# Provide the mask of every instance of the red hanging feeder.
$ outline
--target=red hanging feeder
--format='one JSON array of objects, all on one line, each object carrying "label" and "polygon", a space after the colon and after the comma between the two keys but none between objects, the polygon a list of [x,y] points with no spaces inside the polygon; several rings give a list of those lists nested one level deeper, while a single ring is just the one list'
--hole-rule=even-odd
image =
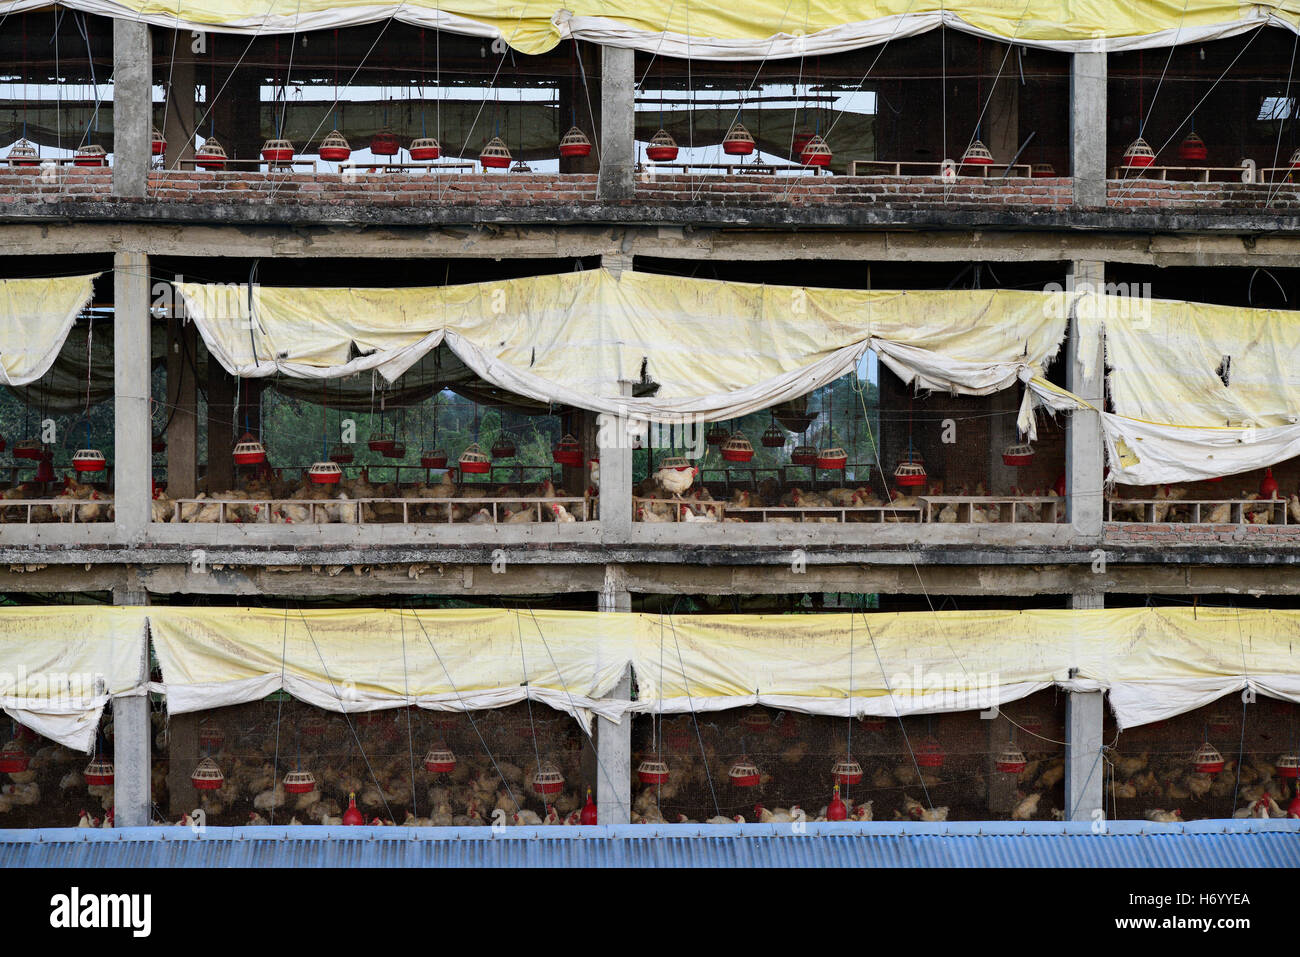
[{"label": "red hanging feeder", "polygon": [[246,432],[234,448],[232,455],[235,464],[245,466],[261,464],[267,462],[267,455],[264,445],[250,434]]},{"label": "red hanging feeder", "polygon": [[568,466],[581,467],[583,463],[583,457],[581,445],[575,437],[567,433],[553,448],[552,458],[555,464]]},{"label": "red hanging feeder", "polygon": [[784,447],[786,440],[785,433],[773,422],[762,434],[760,440],[762,446],[768,448],[780,448]]},{"label": "red hanging feeder", "polygon": [[211,757],[204,757],[196,766],[191,775],[191,783],[196,790],[205,791],[213,791],[218,790],[224,785],[224,773]]},{"label": "red hanging feeder", "polygon": [[917,765],[926,768],[937,768],[942,767],[947,755],[937,740],[932,736],[928,736],[918,746],[915,751]]},{"label": "red hanging feeder", "polygon": [[441,157],[441,145],[436,139],[429,137],[421,137],[414,140],[409,149],[412,160],[422,162],[432,161]]},{"label": "red hanging feeder", "polygon": [[349,793],[349,804],[342,816],[342,824],[345,826],[360,826],[365,824],[364,817],[361,812],[357,809],[355,801],[355,793]]},{"label": "red hanging feeder", "polygon": [[291,142],[285,139],[270,139],[264,143],[260,152],[264,161],[273,166],[282,166],[290,164],[293,160],[295,155],[295,148]]},{"label": "red hanging feeder", "polygon": [[904,488],[912,488],[924,486],[928,477],[924,465],[916,461],[901,461],[894,471],[894,477],[897,485]]},{"label": "red hanging feeder", "polygon": [[664,761],[654,758],[648,758],[639,763],[637,770],[638,779],[642,784],[651,785],[658,785],[666,783],[669,779],[670,774],[668,766]]},{"label": "red hanging feeder", "polygon": [[205,170],[225,170],[229,158],[224,148],[214,136],[209,136],[204,143],[194,154],[195,166]]},{"label": "red hanging feeder", "polygon": [[403,442],[394,441],[390,447],[381,453],[385,458],[399,459],[404,458],[406,454],[406,446]]},{"label": "red hanging feeder", "polygon": [[1142,137],[1138,137],[1124,152],[1121,165],[1125,169],[1142,169],[1152,166],[1155,160],[1155,155],[1150,146]]},{"label": "red hanging feeder", "polygon": [[754,450],[749,440],[739,432],[735,432],[721,445],[721,456],[726,461],[742,463],[751,461],[754,456]]},{"label": "red hanging feeder", "polygon": [[15,442],[13,450],[13,458],[20,459],[38,461],[42,459],[45,453],[44,446],[39,440],[25,439]]},{"label": "red hanging feeder", "polygon": [[342,478],[342,468],[332,460],[327,462],[317,462],[312,464],[307,471],[307,477],[312,484],[325,485],[338,484]]},{"label": "red hanging feeder", "polygon": [[995,758],[995,767],[999,772],[1019,775],[1027,765],[1027,761],[1023,752],[1013,744],[1009,743]]},{"label": "red hanging feeder", "polygon": [[151,151],[153,156],[160,156],[165,154],[167,142],[162,133],[155,128],[151,133]]},{"label": "red hanging feeder", "polygon": [[107,156],[105,148],[97,144],[88,144],[77,149],[74,155],[74,165],[81,167],[103,167],[107,165]]},{"label": "red hanging feeder", "polygon": [[1207,741],[1194,753],[1192,761],[1196,771],[1200,773],[1213,775],[1222,771],[1225,764],[1225,758]]},{"label": "red hanging feeder", "polygon": [[515,456],[517,452],[516,444],[509,436],[502,434],[496,441],[491,448],[491,456],[494,459],[505,458],[511,458]]},{"label": "red hanging feeder", "polygon": [[434,744],[424,757],[424,768],[430,773],[449,773],[455,769],[457,762],[456,755],[441,741]]},{"label": "red hanging feeder", "polygon": [[374,135],[370,142],[370,150],[373,155],[380,156],[394,156],[400,152],[400,141],[397,135],[390,128],[386,127]]},{"label": "red hanging feeder", "polygon": [[486,168],[508,168],[512,160],[512,155],[503,140],[499,137],[493,137],[484,147],[479,156],[479,163]]},{"label": "red hanging feeder", "polygon": [[837,794],[839,786],[848,786],[857,784],[863,779],[863,770],[860,763],[850,758],[846,758],[835,763],[831,771]]},{"label": "red hanging feeder", "polygon": [[729,437],[728,431],[719,423],[711,426],[706,433],[705,438],[707,445],[720,446],[726,442]]},{"label": "red hanging feeder", "polygon": [[592,150],[592,143],[583,131],[574,126],[567,131],[560,141],[559,146],[559,156],[566,158],[579,158],[589,156]]},{"label": "red hanging feeder", "polygon": [[556,795],[560,794],[563,790],[565,780],[562,774],[554,764],[548,761],[541,764],[532,779],[532,787],[535,793],[542,797],[547,804],[551,803]]},{"label": "red hanging feeder", "polygon": [[349,446],[336,446],[330,453],[330,461],[340,465],[351,464],[354,460],[354,452]]},{"label": "red hanging feeder", "polygon": [[742,718],[740,722],[747,732],[754,734],[766,734],[772,727],[772,718],[768,712],[760,708],[749,710]]},{"label": "red hanging feeder", "polygon": [[441,449],[422,451],[421,460],[421,466],[427,469],[441,469],[446,468],[448,460],[447,453]]},{"label": "red hanging feeder", "polygon": [[992,166],[994,162],[991,152],[981,140],[975,139],[965,152],[960,165],[965,166]]},{"label": "red hanging feeder", "polygon": [[490,472],[491,466],[491,458],[483,452],[477,443],[473,443],[463,451],[458,461],[461,474],[486,474]]},{"label": "red hanging feeder", "polygon": [[841,799],[840,794],[840,786],[836,784],[833,790],[833,796],[831,801],[827,808],[827,821],[847,821],[847,807]]},{"label": "red hanging feeder", "polygon": [[722,143],[724,153],[728,155],[751,155],[755,149],[755,140],[743,125],[735,123],[726,134]]},{"label": "red hanging feeder", "polygon": [[1300,755],[1295,752],[1289,752],[1278,756],[1275,765],[1277,777],[1293,780],[1297,779],[1300,768]]},{"label": "red hanging feeder", "polygon": [[1040,163],[1031,165],[1031,178],[1055,178],[1057,175],[1053,165],[1049,163]]},{"label": "red hanging feeder", "polygon": [[741,756],[730,768],[728,773],[731,784],[737,787],[748,788],[759,786],[761,778],[760,772],[756,765],[746,756]]},{"label": "red hanging feeder", "polygon": [[106,467],[106,459],[102,451],[95,449],[82,449],[73,454],[72,463],[75,470],[80,473],[95,473],[104,471]]},{"label": "red hanging feeder", "polygon": [[819,136],[813,136],[799,151],[799,156],[803,165],[814,167],[826,167],[830,165],[833,153],[823,138]]},{"label": "red hanging feeder", "polygon": [[1179,144],[1178,155],[1180,160],[1188,162],[1203,162],[1207,160],[1208,150],[1204,141],[1195,131],[1191,131],[1185,139]]},{"label": "red hanging feeder", "polygon": [[114,783],[114,768],[111,762],[101,759],[95,759],[87,765],[83,772],[83,777],[87,786],[108,786]]},{"label": "red hanging feeder", "polygon": [[792,450],[791,457],[791,464],[799,466],[815,466],[817,462],[818,454],[816,447],[805,445],[799,445]]},{"label": "red hanging feeder", "polygon": [[322,139],[318,152],[322,160],[329,162],[343,162],[349,159],[352,151],[347,139],[337,130],[333,130]]},{"label": "red hanging feeder", "polygon": [[1032,445],[1026,442],[1018,442],[1007,446],[1002,453],[1002,459],[1005,465],[1013,467],[1025,467],[1031,465],[1035,454]]},{"label": "red hanging feeder", "polygon": [[817,450],[816,465],[817,469],[836,470],[845,470],[847,461],[847,453],[843,448],[837,447]]},{"label": "red hanging feeder", "polygon": [[0,751],[0,772],[11,774],[22,773],[28,769],[30,758],[19,742],[15,739],[8,742]]},{"label": "red hanging feeder", "polygon": [[224,734],[221,728],[215,725],[205,724],[200,727],[198,735],[198,743],[203,749],[218,750],[222,747],[224,741]]},{"label": "red hanging feeder", "polygon": [[298,795],[311,793],[316,790],[317,783],[312,771],[295,770],[286,774],[283,783],[284,789],[287,793]]},{"label": "red hanging feeder", "polygon": [[586,801],[580,813],[580,825],[596,825],[598,821],[598,809],[596,805],[593,801],[590,789],[587,789]]},{"label": "red hanging feeder", "polygon": [[385,454],[391,452],[397,442],[391,434],[381,433],[376,435],[372,435],[367,443],[369,451]]},{"label": "red hanging feeder", "polygon": [[39,152],[34,144],[24,138],[15,143],[6,157],[11,166],[26,167],[36,167],[40,165]]},{"label": "red hanging feeder", "polygon": [[646,155],[648,159],[657,162],[670,162],[677,158],[679,151],[678,145],[672,136],[661,128],[653,135],[646,148]]}]

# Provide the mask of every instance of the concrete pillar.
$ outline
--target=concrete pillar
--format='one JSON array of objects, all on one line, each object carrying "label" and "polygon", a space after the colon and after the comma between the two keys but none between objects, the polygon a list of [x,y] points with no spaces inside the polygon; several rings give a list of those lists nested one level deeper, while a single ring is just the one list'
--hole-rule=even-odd
[{"label": "concrete pillar", "polygon": [[1075,53],[1072,58],[1070,89],[1070,123],[1071,169],[1074,185],[1074,201],[1077,206],[1099,208],[1106,205],[1107,109],[1107,56],[1105,52]]},{"label": "concrete pillar", "polygon": [[[596,718],[598,770],[596,802],[598,811],[598,822],[603,825],[630,824],[631,792],[631,716],[625,716],[620,724],[600,717]],[[604,585],[598,599],[598,611],[612,613],[631,612],[631,598],[617,566],[606,566]],[[611,696],[625,700],[630,698],[631,675],[626,670]]]},{"label": "concrete pillar", "polygon": [[[631,532],[632,518],[633,470],[633,451],[631,438],[627,433],[625,419],[613,420],[609,415],[598,416],[597,439],[600,457],[600,513],[602,536],[606,541],[626,541]],[[632,383],[623,383],[623,395],[631,396]]]},{"label": "concrete pillar", "polygon": [[[113,699],[114,822],[116,827],[141,827],[149,825],[151,817],[151,754],[152,734],[150,718],[150,703],[148,694]],[[148,604],[147,593],[114,588],[113,599],[116,606],[140,606]],[[147,677],[147,652],[140,661],[141,677]]]},{"label": "concrete pillar", "polygon": [[144,253],[116,253],[114,260],[115,447],[114,454],[114,510],[118,536],[133,542],[143,534],[151,516],[151,368],[149,259]]},{"label": "concrete pillar", "polygon": [[[1066,820],[1089,821],[1097,820],[1097,812],[1104,812],[1104,762],[1102,758],[1104,711],[1104,696],[1102,692],[1072,692],[1067,692],[1066,714],[1065,783]],[[1071,596],[1071,607],[1075,609],[1104,608],[1104,595],[1083,593]]]},{"label": "concrete pillar", "polygon": [[[1099,414],[1091,410],[1077,410],[1071,414],[1067,426],[1066,465],[1069,518],[1077,534],[1100,537],[1102,532],[1104,452]],[[1082,341],[1077,319],[1071,315],[1066,359],[1067,365],[1066,388],[1100,409],[1104,407],[1104,379],[1100,340]],[[1091,288],[1100,289],[1104,281],[1104,263],[1092,261],[1080,261],[1070,264],[1074,289]],[[1085,377],[1081,358],[1092,356],[1093,375]]]},{"label": "concrete pillar", "polygon": [[114,196],[145,197],[151,157],[152,107],[152,51],[149,27],[143,22],[115,17],[113,21],[113,102],[114,136],[112,180],[112,192]]},{"label": "concrete pillar", "polygon": [[167,462],[167,490],[170,498],[189,498],[196,494],[197,472],[197,382],[195,374],[197,338],[194,324],[183,324],[180,318],[173,316],[168,319],[166,384],[169,420],[165,434]]},{"label": "concrete pillar", "polygon": [[598,198],[610,200],[631,198],[634,194],[635,138],[635,50],[603,46],[602,51],[600,161],[598,179]]},{"label": "concrete pillar", "polygon": [[190,38],[187,32],[176,39],[177,58],[171,67],[163,133],[167,143],[165,162],[167,169],[179,169],[181,161],[193,158],[195,148],[196,118],[196,71],[194,62],[190,57]]}]

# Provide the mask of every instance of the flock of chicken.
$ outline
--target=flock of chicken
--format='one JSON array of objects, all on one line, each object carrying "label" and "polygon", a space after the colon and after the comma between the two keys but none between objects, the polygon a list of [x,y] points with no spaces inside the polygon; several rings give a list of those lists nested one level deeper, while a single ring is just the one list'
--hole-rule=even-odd
[{"label": "flock of chicken", "polygon": [[[1241,520],[1243,524],[1266,525],[1280,521],[1275,506],[1285,501],[1287,524],[1300,524],[1300,495],[1292,494],[1288,497],[1280,497],[1276,490],[1270,498],[1258,492],[1250,493],[1243,490],[1238,498],[1201,508],[1200,524],[1224,525],[1232,523],[1232,501],[1243,502]],[[1153,501],[1152,514],[1154,523],[1186,523],[1194,520],[1190,504],[1179,504],[1187,495],[1187,489],[1162,485],[1146,500]],[[1111,518],[1116,521],[1147,522],[1147,506],[1143,504],[1123,504],[1122,499],[1113,499],[1111,505]],[[1249,502],[1261,503],[1253,506]]]},{"label": "flock of chicken", "polygon": [[1146,751],[1133,755],[1111,754],[1108,759],[1113,772],[1107,783],[1107,801],[1117,807],[1123,802],[1144,807],[1145,819],[1165,824],[1186,820],[1184,808],[1195,807],[1202,813],[1188,817],[1221,817],[1223,808],[1230,806],[1235,796],[1238,806],[1232,814],[1234,818],[1266,817],[1279,818],[1300,816],[1283,807],[1288,801],[1288,784],[1278,776],[1276,767],[1256,752],[1244,755],[1239,767],[1236,759],[1229,758],[1217,774],[1199,773],[1192,767],[1186,754],[1156,754]]},{"label": "flock of chicken", "polygon": [[113,494],[92,484],[78,482],[70,476],[64,479],[63,487],[55,494],[46,493],[38,483],[22,483],[0,491],[0,499],[10,501],[33,500],[54,500],[52,505],[0,506],[0,523],[23,523],[28,521],[28,510],[32,523],[69,522],[85,523],[114,521]]}]

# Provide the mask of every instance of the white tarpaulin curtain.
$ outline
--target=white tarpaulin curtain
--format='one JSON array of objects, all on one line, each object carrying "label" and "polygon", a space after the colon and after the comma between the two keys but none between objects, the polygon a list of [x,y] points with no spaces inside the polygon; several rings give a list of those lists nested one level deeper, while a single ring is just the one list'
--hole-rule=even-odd
[{"label": "white tarpaulin curtain", "polygon": [[[688,4],[622,0],[524,0],[504,6],[490,0],[111,0],[64,0],[63,5],[95,14],[139,20],[163,27],[260,34],[332,29],[393,19],[416,26],[475,36],[501,37],[522,53],[541,54],[569,37],[666,56],[704,59],[768,59],[828,55],[918,34],[941,26],[1027,46],[1069,52],[1102,52],[1173,46],[1235,35],[1265,25],[1296,28],[1296,0],[1268,0],[1250,4],[1234,0],[1122,0],[1071,0],[1015,0],[750,0],[741,7],[718,0],[695,0]],[[9,15],[48,7],[48,0],[10,0]]]},{"label": "white tarpaulin curtain", "polygon": [[95,281],[100,273],[62,278],[16,279],[0,279],[0,385],[21,386],[41,378],[55,361],[78,315],[92,300]]},{"label": "white tarpaulin curtain", "polygon": [[13,719],[48,738],[75,750],[91,752],[103,710],[110,698],[147,692],[145,619],[142,609],[78,605],[45,607],[13,607],[0,610],[0,707]]},{"label": "white tarpaulin curtain", "polygon": [[[867,291],[774,286],[624,272],[617,278],[604,269],[457,286],[395,289],[303,289],[242,286],[182,283],[176,286],[210,351],[232,373],[246,377],[280,375],[328,379],[373,369],[393,381],[442,341],[485,382],[526,398],[657,421],[732,419],[805,394],[852,371],[869,348],[903,379],[922,388],[977,395],[1008,388],[1040,374],[1065,337],[1065,293],[988,290]],[[659,386],[653,397],[623,398],[622,383],[650,380]]]}]

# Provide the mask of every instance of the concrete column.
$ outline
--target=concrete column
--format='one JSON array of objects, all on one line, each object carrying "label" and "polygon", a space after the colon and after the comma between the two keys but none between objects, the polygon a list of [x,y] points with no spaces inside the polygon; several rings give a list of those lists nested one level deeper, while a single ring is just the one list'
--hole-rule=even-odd
[{"label": "concrete column", "polygon": [[635,50],[603,46],[602,50],[600,163],[598,178],[598,198],[610,200],[631,198],[634,193],[635,139],[634,135],[635,119],[634,101],[635,95]]},{"label": "concrete column", "polygon": [[183,324],[180,318],[174,316],[168,319],[166,386],[169,406],[165,414],[170,418],[165,435],[167,446],[167,490],[170,498],[189,498],[196,494],[197,470],[197,383],[193,364],[197,363],[197,338],[194,324]]},{"label": "concrete column", "polygon": [[170,85],[167,91],[168,98],[163,133],[167,143],[165,162],[167,169],[179,169],[181,161],[193,158],[195,148],[196,118],[196,71],[194,62],[190,57],[190,35],[184,32],[176,41],[177,58],[170,69]]},{"label": "concrete column", "polygon": [[[600,456],[600,515],[603,540],[609,541],[626,541],[630,535],[632,526],[633,452],[631,437],[627,434],[625,419],[613,420],[609,415],[598,416],[597,439]],[[631,383],[623,383],[624,395],[631,396]]]},{"label": "concrete column", "polygon": [[1107,109],[1107,56],[1105,52],[1075,53],[1072,58],[1070,90],[1070,118],[1071,174],[1074,179],[1074,201],[1077,206],[1099,208],[1106,205]]},{"label": "concrete column", "polygon": [[[1066,466],[1069,518],[1077,534],[1100,537],[1102,532],[1104,452],[1099,414],[1091,410],[1077,410],[1071,414],[1067,426]],[[1082,340],[1076,317],[1071,316],[1066,359],[1067,365],[1066,388],[1100,409],[1104,407],[1104,373],[1101,342],[1097,339]],[[1074,290],[1085,288],[1100,289],[1104,281],[1104,263],[1092,261],[1080,261],[1070,264]],[[1092,356],[1093,375],[1085,376],[1081,358]]]},{"label": "concrete column", "polygon": [[114,329],[115,385],[114,428],[115,435],[114,492],[115,520],[119,537],[132,542],[142,536],[151,517],[151,429],[150,406],[151,371],[149,258],[143,253],[116,253],[114,260]]},{"label": "concrete column", "polygon": [[[149,695],[144,694],[113,699],[114,822],[116,827],[140,827],[149,825],[151,817],[151,750],[152,736]],[[149,604],[146,592],[113,589],[113,604],[123,606],[140,606]],[[147,652],[140,662],[141,676],[147,678]]]},{"label": "concrete column", "polygon": [[[596,718],[598,770],[596,802],[598,811],[598,821],[601,825],[630,824],[631,792],[631,716],[625,716],[620,724],[600,717]],[[602,612],[631,612],[631,598],[617,566],[606,566],[604,585],[598,599],[598,610]],[[625,671],[613,693],[613,697],[626,700],[630,697],[631,681],[630,673]]]},{"label": "concrete column", "polygon": [[[1065,784],[1066,819],[1074,821],[1094,821],[1098,811],[1104,811],[1104,764],[1102,757],[1104,710],[1104,696],[1102,692],[1071,692],[1067,693],[1066,713]],[[1076,594],[1071,597],[1071,608],[1087,609],[1104,607],[1104,596],[1097,594]]]},{"label": "concrete column", "polygon": [[112,193],[116,196],[142,197],[146,195],[147,177],[151,159],[152,105],[152,50],[149,26],[144,22],[115,18],[113,22],[113,101],[114,135],[112,182]]}]

